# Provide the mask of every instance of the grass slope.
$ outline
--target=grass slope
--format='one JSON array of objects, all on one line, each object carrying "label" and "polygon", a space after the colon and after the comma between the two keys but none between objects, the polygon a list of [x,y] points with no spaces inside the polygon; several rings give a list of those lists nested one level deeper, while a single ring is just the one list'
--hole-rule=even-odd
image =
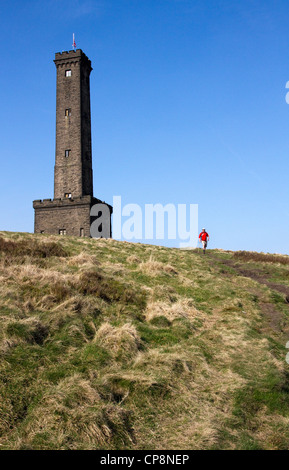
[{"label": "grass slope", "polygon": [[107,240],[96,240],[0,232],[0,449],[289,449],[289,387],[285,345],[289,339],[288,304],[285,299],[289,292],[289,257],[240,252],[236,253],[209,250],[205,257],[198,249],[189,251]]}]

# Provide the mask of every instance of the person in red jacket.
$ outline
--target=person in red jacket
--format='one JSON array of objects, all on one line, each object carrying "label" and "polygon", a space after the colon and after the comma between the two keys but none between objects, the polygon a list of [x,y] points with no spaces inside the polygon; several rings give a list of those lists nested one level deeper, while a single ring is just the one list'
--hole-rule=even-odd
[{"label": "person in red jacket", "polygon": [[209,234],[207,233],[205,228],[203,228],[202,231],[199,236],[199,241],[202,242],[203,248],[203,252],[205,255],[206,246],[207,248],[207,243],[209,240]]}]

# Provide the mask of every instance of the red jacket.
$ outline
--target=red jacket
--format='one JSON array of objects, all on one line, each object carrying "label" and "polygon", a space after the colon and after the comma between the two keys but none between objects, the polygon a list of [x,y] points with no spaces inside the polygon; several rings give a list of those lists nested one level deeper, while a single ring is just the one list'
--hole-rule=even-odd
[{"label": "red jacket", "polygon": [[206,232],[201,232],[199,236],[199,240],[200,239],[203,241],[207,241],[207,239],[209,236],[210,235]]}]

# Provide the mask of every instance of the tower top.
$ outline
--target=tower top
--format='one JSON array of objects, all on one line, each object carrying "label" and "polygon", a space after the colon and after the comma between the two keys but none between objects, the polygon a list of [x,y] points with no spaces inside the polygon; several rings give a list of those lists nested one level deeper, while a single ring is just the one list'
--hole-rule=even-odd
[{"label": "tower top", "polygon": [[64,51],[55,53],[55,58],[54,62],[56,66],[75,60],[79,61],[80,60],[84,63],[86,63],[92,71],[91,62],[86,55],[81,49],[77,49],[77,50]]},{"label": "tower top", "polygon": [[81,55],[81,54],[85,55],[83,51],[80,49],[73,50],[75,49],[68,51],[64,51],[55,53],[55,57],[60,56],[64,56],[68,54],[70,54]]}]

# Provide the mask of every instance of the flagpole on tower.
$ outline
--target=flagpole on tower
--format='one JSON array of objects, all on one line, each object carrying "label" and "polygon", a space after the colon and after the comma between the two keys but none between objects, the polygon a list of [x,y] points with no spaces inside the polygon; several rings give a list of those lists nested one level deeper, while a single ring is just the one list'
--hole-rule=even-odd
[{"label": "flagpole on tower", "polygon": [[72,43],[73,50],[76,50],[76,48],[75,35],[73,32],[73,45]]}]

